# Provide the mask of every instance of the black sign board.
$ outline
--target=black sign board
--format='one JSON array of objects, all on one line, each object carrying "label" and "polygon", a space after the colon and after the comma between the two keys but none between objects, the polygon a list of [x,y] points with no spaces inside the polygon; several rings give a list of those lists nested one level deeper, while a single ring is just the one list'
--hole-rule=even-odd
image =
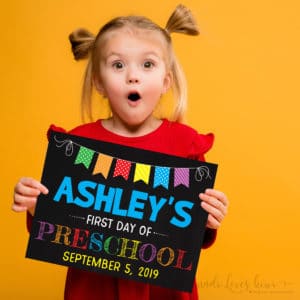
[{"label": "black sign board", "polygon": [[207,220],[207,214],[200,206],[199,193],[213,187],[218,165],[118,145],[52,131],[50,138],[41,182],[49,188],[49,194],[39,196],[31,231],[26,257],[67,266],[88,270],[185,291],[191,291],[197,268]]}]

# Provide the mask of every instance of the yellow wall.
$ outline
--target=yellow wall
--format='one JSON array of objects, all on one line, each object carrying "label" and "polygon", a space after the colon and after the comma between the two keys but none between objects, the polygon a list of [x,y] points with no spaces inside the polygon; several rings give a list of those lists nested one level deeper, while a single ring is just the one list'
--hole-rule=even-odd
[{"label": "yellow wall", "polygon": [[[174,36],[175,48],[185,70],[189,84],[189,123],[202,132],[213,131],[216,135],[215,147],[208,156],[208,160],[219,163],[217,187],[227,192],[231,202],[229,214],[220,231],[217,243],[210,249],[202,253],[197,277],[201,299],[277,299],[284,300],[299,299],[299,221],[300,217],[299,166],[300,141],[299,103],[300,37],[299,1],[255,0],[250,1],[234,0],[221,1],[211,0],[187,0],[182,2],[192,9],[199,22],[202,34],[199,38]],[[1,76],[1,121],[0,228],[1,246],[0,299],[62,299],[65,268],[24,258],[28,238],[25,227],[25,215],[10,212],[13,185],[20,176],[27,175],[40,178],[46,146],[45,132],[51,122],[69,129],[80,123],[79,110],[80,87],[84,63],[75,63],[72,58],[67,39],[68,33],[79,26],[85,26],[94,32],[106,21],[114,16],[130,13],[141,13],[163,25],[177,2],[156,0],[149,1],[51,0],[2,1],[0,10],[1,34],[0,38]]]}]

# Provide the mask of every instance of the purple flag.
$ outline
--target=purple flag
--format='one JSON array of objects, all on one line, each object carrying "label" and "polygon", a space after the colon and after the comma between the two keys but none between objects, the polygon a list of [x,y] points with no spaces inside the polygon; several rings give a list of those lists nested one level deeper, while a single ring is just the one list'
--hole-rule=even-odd
[{"label": "purple flag", "polygon": [[176,187],[180,185],[181,184],[189,188],[189,168],[175,168],[174,171],[174,187]]}]

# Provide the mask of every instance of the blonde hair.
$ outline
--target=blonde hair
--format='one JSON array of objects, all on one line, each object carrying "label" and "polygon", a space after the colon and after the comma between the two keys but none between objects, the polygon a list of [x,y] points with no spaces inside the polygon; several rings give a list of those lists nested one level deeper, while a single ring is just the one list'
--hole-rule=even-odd
[{"label": "blonde hair", "polygon": [[81,105],[82,119],[86,114],[91,121],[92,119],[92,95],[94,87],[94,83],[93,79],[95,74],[99,74],[99,57],[100,49],[99,44],[102,40],[105,33],[127,26],[130,26],[134,28],[155,31],[160,33],[166,42],[169,53],[169,67],[172,78],[172,88],[176,104],[173,113],[172,120],[180,122],[183,118],[187,103],[187,90],[185,77],[181,67],[175,55],[172,44],[171,33],[181,33],[189,35],[199,35],[197,24],[190,10],[184,6],[180,4],[175,9],[168,20],[164,29],[147,18],[142,16],[132,16],[118,17],[111,20],[102,27],[96,37],[91,33],[85,29],[77,29],[68,36],[72,46],[72,50],[75,60],[89,58],[85,73],[82,94]]}]

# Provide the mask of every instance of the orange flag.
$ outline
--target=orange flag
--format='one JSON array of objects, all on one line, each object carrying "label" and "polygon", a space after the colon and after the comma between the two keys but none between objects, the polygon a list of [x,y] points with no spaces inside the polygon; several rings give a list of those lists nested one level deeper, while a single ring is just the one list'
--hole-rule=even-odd
[{"label": "orange flag", "polygon": [[94,168],[93,173],[94,174],[92,175],[101,173],[105,178],[107,178],[110,170],[113,158],[112,156],[107,155],[100,153],[98,156],[97,161]]}]

